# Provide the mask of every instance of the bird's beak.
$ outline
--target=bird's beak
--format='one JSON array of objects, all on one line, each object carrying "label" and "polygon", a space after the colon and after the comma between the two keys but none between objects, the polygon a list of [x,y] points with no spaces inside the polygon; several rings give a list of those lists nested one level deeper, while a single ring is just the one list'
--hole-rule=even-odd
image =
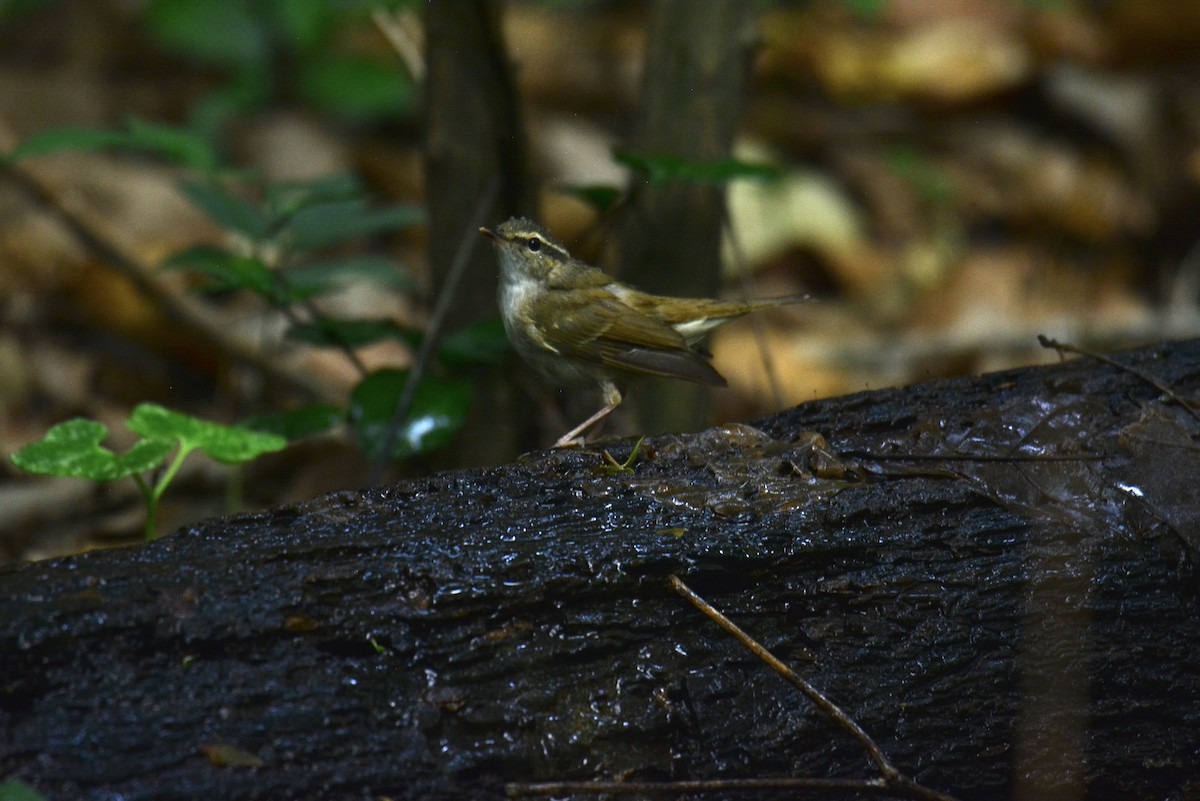
[{"label": "bird's beak", "polygon": [[481,227],[479,231],[482,235],[486,236],[494,241],[499,241],[499,237],[497,233],[485,227]]}]

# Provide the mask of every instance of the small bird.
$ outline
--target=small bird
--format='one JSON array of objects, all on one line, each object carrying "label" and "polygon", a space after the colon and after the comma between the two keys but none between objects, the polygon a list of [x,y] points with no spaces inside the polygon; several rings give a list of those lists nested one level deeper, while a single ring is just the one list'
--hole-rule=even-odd
[{"label": "small bird", "polygon": [[554,448],[583,444],[584,433],[608,416],[623,400],[615,382],[621,374],[641,374],[680,379],[704,385],[727,386],[725,378],[710,364],[708,356],[694,346],[708,331],[750,312],[804,301],[803,295],[742,302],[666,297],[642,292],[575,258],[542,227],[527,219],[513,217],[493,230],[481,227],[480,232],[492,240],[500,267],[499,304],[505,329],[512,345],[530,365],[547,378],[564,384],[599,383],[606,405],[556,441]]}]

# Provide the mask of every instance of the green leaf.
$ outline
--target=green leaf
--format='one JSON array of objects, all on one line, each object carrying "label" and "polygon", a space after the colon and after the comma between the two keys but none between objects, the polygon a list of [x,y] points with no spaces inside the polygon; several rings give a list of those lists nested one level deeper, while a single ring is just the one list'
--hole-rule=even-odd
[{"label": "green leaf", "polygon": [[256,66],[265,67],[269,52],[267,33],[259,23],[246,0],[155,0],[146,11],[143,17],[152,37],[165,48],[203,63],[229,68]]},{"label": "green leaf", "polygon": [[397,290],[412,290],[415,286],[414,279],[395,261],[385,257],[362,255],[311,263],[287,269],[285,275],[289,288],[306,292],[311,296],[336,290],[354,282],[366,282]]},{"label": "green leaf", "polygon": [[337,19],[335,6],[327,0],[271,0],[266,7],[270,14],[270,18],[282,41],[295,52],[309,53],[327,41]]},{"label": "green leaf", "polygon": [[86,478],[98,481],[108,481],[147,471],[161,464],[174,447],[174,442],[167,438],[150,437],[135,444],[126,453],[118,455],[100,445],[108,436],[108,428],[98,421],[76,418],[50,428],[42,439],[27,445],[12,455],[12,461],[21,469],[38,474]]},{"label": "green leaf", "polygon": [[344,421],[344,411],[337,406],[327,403],[316,403],[286,411],[257,417],[242,421],[241,425],[252,430],[279,435],[291,441],[326,431]]},{"label": "green leaf", "polygon": [[221,248],[205,245],[191,247],[172,255],[161,265],[161,269],[189,269],[210,277],[214,281],[206,288],[214,293],[243,289],[252,291],[276,303],[283,303],[295,299],[278,282],[274,273],[259,260],[251,257],[238,255]]},{"label": "green leaf", "polygon": [[[462,426],[472,402],[471,384],[465,380],[449,380],[427,377],[417,387],[409,414],[400,427],[390,459],[400,459],[426,452],[445,444]],[[352,394],[348,418],[355,431],[360,447],[369,458],[378,459],[409,373],[399,370],[382,370],[367,377],[357,386]]]},{"label": "green leaf", "polygon": [[354,121],[377,121],[397,118],[411,114],[415,110],[417,94],[415,85],[394,62],[358,57],[331,57],[310,61],[300,73],[299,90],[306,99],[332,115]]},{"label": "green leaf", "polygon": [[419,343],[420,333],[402,327],[389,319],[367,320],[339,320],[323,317],[315,321],[293,326],[287,331],[287,337],[292,340],[320,346],[339,346],[360,347],[389,337],[411,344]]},{"label": "green leaf", "polygon": [[306,207],[324,203],[329,203],[363,198],[365,191],[360,179],[352,173],[338,173],[307,181],[292,181],[282,182],[269,186],[266,191],[267,204],[272,210],[273,216],[281,219],[289,217]]},{"label": "green leaf", "polygon": [[56,152],[75,150],[92,151],[124,146],[128,141],[128,136],[123,132],[105,129],[74,127],[69,126],[44,130],[32,135],[24,140],[7,155],[8,160],[13,163],[33,156]]},{"label": "green leaf", "polygon": [[622,191],[615,187],[600,185],[558,185],[557,190],[562,193],[580,199],[601,214],[605,214],[612,209],[621,198]]},{"label": "green leaf", "polygon": [[674,155],[652,155],[617,149],[613,151],[615,160],[642,174],[652,183],[661,183],[673,180],[722,184],[737,179],[773,180],[783,177],[783,170],[771,165],[746,162],[735,159],[723,159],[711,161],[688,160]]},{"label": "green leaf", "polygon": [[205,181],[185,181],[180,184],[180,189],[190,202],[206,214],[211,220],[224,229],[240,233],[256,243],[267,236],[267,224],[263,215],[256,205],[232,194],[214,183]]},{"label": "green leaf", "polygon": [[200,171],[211,172],[217,168],[219,160],[210,142],[200,135],[183,128],[150,122],[131,116],[126,121],[129,137],[126,147],[155,154]]},{"label": "green leaf", "polygon": [[245,116],[265,106],[276,90],[270,75],[261,69],[243,68],[231,75],[228,80],[211,88],[208,92],[196,98],[189,108],[188,119],[190,127],[198,133],[207,137],[212,141],[219,141],[230,119],[240,115]]},{"label": "green leaf", "polygon": [[45,797],[33,788],[23,782],[16,780],[0,781],[0,801],[46,801]]},{"label": "green leaf", "polygon": [[6,158],[13,162],[36,155],[69,150],[96,150],[116,148],[137,150],[168,159],[202,171],[214,171],[218,163],[216,153],[206,139],[186,129],[156,124],[132,117],[127,120],[125,131],[92,128],[68,127],[49,129],[33,135],[18,145]]},{"label": "green leaf", "polygon": [[293,250],[303,252],[374,234],[393,231],[423,223],[425,219],[424,209],[414,204],[400,204],[378,209],[369,209],[365,200],[355,199],[307,206],[297,211],[287,226]]},{"label": "green leaf", "polygon": [[438,350],[439,357],[449,366],[484,364],[494,365],[501,363],[511,347],[500,318],[490,318],[448,335],[442,341]]},{"label": "green leaf", "polygon": [[224,464],[235,464],[251,460],[265,453],[281,450],[287,446],[287,440],[280,436],[253,431],[239,426],[227,426],[206,421],[153,404],[143,403],[135,408],[127,423],[128,429],[147,438],[179,440],[184,448],[199,448],[215,460]]}]

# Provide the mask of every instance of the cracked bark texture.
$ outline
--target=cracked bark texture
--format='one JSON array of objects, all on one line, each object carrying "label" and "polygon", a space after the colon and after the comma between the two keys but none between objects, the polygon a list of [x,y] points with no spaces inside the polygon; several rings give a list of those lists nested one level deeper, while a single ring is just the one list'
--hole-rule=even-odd
[{"label": "cracked bark texture", "polygon": [[[651,440],[631,473],[607,474],[596,451],[535,453],[503,467],[456,472],[201,524],[144,547],[93,553],[0,571],[0,776],[23,780],[53,799],[500,798],[507,782],[623,777],[630,780],[773,776],[871,776],[864,754],[795,692],[664,585],[674,573],[836,701],[877,740],[899,768],[927,786],[968,799],[1043,797],[1182,799],[1200,795],[1200,672],[1194,668],[1200,609],[1193,550],[1198,536],[1196,420],[1181,404],[1128,371],[1083,358],[1068,363],[811,402],[755,423]],[[1200,343],[1187,341],[1117,355],[1193,398],[1200,383]],[[844,458],[813,474],[804,431],[819,431]],[[262,767],[219,766],[202,749],[225,745],[254,754]],[[1024,459],[1069,456],[1071,461],[914,461],[904,457],[930,453]],[[632,443],[609,448],[620,461]]]}]

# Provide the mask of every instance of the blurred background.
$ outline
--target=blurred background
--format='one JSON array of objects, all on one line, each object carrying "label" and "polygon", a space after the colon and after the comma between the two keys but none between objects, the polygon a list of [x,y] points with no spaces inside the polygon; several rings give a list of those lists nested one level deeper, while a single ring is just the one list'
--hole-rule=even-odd
[{"label": "blurred background", "polygon": [[[600,403],[596,391],[570,400],[529,373],[506,347],[494,304],[495,260],[475,230],[517,213],[535,216],[576,254],[654,292],[741,297],[810,292],[814,302],[729,325],[709,345],[731,388],[684,404],[700,418],[643,425],[626,409],[608,433],[685,428],[752,417],[813,398],[1054,360],[1036,334],[1103,351],[1200,331],[1200,4],[1158,0],[822,0],[738,4],[576,1],[441,4],[260,0],[0,0],[0,152],[15,154],[0,174],[0,546],[0,560],[39,558],[137,539],[143,512],[135,484],[28,476],[7,458],[66,418],[89,417],[109,427],[108,446],[122,452],[138,439],[122,425],[136,404],[149,401],[220,423],[240,422],[287,435],[289,448],[233,469],[193,455],[163,501],[160,532],[215,514],[289,502],[450,467],[500,463],[551,441]],[[720,271],[693,281],[705,256],[679,257],[662,276],[641,265],[629,222],[660,184],[699,186],[713,204],[688,218],[698,229],[658,227],[655,239],[700,245]],[[700,80],[665,73],[688,46],[745,54]],[[659,144],[663,132],[716,147],[703,156]],[[723,7],[737,23],[704,26]],[[708,96],[708,121],[686,104]],[[694,28],[670,24],[681,12],[696,18]],[[390,425],[411,378],[405,413]]]}]

